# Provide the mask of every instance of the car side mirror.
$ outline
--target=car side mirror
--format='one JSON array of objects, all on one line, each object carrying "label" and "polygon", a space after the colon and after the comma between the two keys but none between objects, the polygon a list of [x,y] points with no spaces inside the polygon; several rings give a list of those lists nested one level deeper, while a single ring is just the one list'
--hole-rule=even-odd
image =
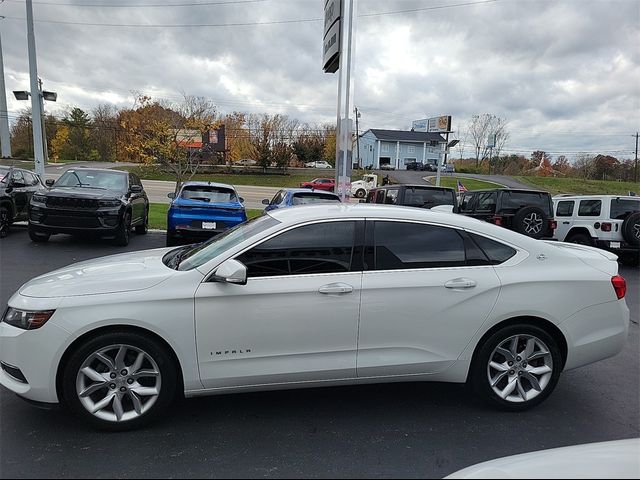
[{"label": "car side mirror", "polygon": [[240,203],[244,203],[245,201],[245,199],[243,197],[239,197],[239,199]]},{"label": "car side mirror", "polygon": [[270,203],[271,202],[267,199],[263,199],[261,203],[264,205],[269,205]]},{"label": "car side mirror", "polygon": [[130,192],[133,193],[137,194],[138,193],[142,193],[143,191],[143,187],[140,185],[131,185],[130,188]]},{"label": "car side mirror", "polygon": [[247,281],[247,267],[239,261],[232,259],[228,259],[218,267],[211,278],[212,281],[226,283],[242,285],[246,285]]},{"label": "car side mirror", "polygon": [[175,192],[171,192],[167,194],[167,197],[171,199],[175,199],[176,197],[176,196]]},{"label": "car side mirror", "polygon": [[52,187],[54,185],[55,181],[52,179],[46,179],[45,181],[45,185],[48,187]]}]

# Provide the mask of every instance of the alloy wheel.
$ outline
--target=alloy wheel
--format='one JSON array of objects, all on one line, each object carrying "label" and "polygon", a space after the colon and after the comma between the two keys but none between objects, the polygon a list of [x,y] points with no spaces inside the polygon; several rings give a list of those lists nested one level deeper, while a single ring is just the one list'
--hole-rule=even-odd
[{"label": "alloy wheel", "polygon": [[636,223],[633,227],[633,234],[636,238],[640,240],[640,223]]},{"label": "alloy wheel", "polygon": [[516,335],[508,338],[500,343],[489,357],[489,362],[487,366],[487,375],[489,383],[494,392],[503,400],[514,403],[519,403],[529,401],[541,394],[550,382],[553,372],[553,361],[551,351],[543,341],[533,335]]},{"label": "alloy wheel", "polygon": [[524,224],[525,232],[529,235],[533,234],[537,234],[541,232],[543,224],[544,223],[542,218],[538,213],[532,212],[524,218],[523,223]]},{"label": "alloy wheel", "polygon": [[90,414],[101,420],[109,422],[125,422],[138,418],[151,409],[158,399],[161,388],[161,374],[157,363],[148,353],[141,349],[130,345],[119,344],[105,347],[89,355],[82,364],[76,376],[76,393],[81,404]]}]

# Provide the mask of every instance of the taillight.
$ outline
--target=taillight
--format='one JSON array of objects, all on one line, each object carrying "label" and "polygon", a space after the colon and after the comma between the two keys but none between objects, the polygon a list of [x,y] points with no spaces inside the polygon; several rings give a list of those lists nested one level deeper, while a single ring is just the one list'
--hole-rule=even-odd
[{"label": "taillight", "polygon": [[493,223],[496,225],[501,226],[502,224],[502,217],[500,216],[495,216],[491,218],[492,223]]},{"label": "taillight", "polygon": [[618,299],[624,298],[626,293],[626,283],[625,278],[619,275],[611,277],[611,282],[616,293]]},{"label": "taillight", "polygon": [[557,221],[553,220],[549,220],[549,227],[551,230],[555,230],[557,227]]},{"label": "taillight", "polygon": [[612,229],[612,224],[610,223],[605,222],[601,224],[601,230],[604,232],[610,232]]}]

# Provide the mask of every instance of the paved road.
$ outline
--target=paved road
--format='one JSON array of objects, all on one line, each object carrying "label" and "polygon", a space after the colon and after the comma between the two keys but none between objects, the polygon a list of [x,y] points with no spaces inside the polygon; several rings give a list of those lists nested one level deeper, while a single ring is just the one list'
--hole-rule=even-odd
[{"label": "paved road", "polygon": [[[510,188],[523,189],[533,189],[534,187],[517,181],[512,177],[500,175],[487,175],[469,174],[457,173],[452,175],[454,176],[464,178],[468,178],[491,182]],[[436,174],[432,172],[400,171],[391,171],[393,172],[388,172],[390,177],[398,183],[415,183],[419,184],[423,183],[427,184],[427,182],[422,178],[427,177],[435,176]],[[451,174],[446,174],[446,176],[451,176]]]},{"label": "paved road", "polygon": [[[625,350],[616,357],[564,374],[553,396],[534,410],[521,413],[504,413],[486,407],[471,399],[463,386],[446,384],[394,384],[231,395],[189,400],[175,407],[163,421],[140,431],[115,434],[98,433],[61,411],[39,411],[0,387],[0,477],[42,478],[55,477],[133,477],[156,478],[187,477],[440,477],[471,464],[511,454],[582,443],[640,437],[640,341],[638,324],[632,324]],[[12,293],[23,283],[34,276],[75,261],[118,252],[164,246],[164,235],[151,233],[144,237],[134,235],[127,249],[111,246],[109,242],[85,242],[58,235],[46,244],[29,243],[25,228],[17,227],[6,239],[0,240],[0,304],[4,305]],[[640,287],[637,270],[623,269],[629,283],[628,298],[634,321],[638,322]]]}]

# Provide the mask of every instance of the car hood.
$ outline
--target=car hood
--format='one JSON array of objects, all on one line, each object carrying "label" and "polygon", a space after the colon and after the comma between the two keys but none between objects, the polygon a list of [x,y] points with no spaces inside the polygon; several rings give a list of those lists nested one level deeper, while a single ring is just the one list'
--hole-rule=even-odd
[{"label": "car hood", "polygon": [[124,193],[114,190],[105,190],[96,188],[84,187],[54,187],[39,193],[43,194],[49,197],[80,198],[78,199],[96,199],[100,200],[105,199],[117,199],[122,197]]},{"label": "car hood", "polygon": [[127,253],[99,258],[70,265],[35,278],[23,285],[19,291],[21,295],[31,297],[47,298],[81,296],[143,290],[154,286],[177,273],[163,264],[162,257],[173,248],[158,249]]}]

